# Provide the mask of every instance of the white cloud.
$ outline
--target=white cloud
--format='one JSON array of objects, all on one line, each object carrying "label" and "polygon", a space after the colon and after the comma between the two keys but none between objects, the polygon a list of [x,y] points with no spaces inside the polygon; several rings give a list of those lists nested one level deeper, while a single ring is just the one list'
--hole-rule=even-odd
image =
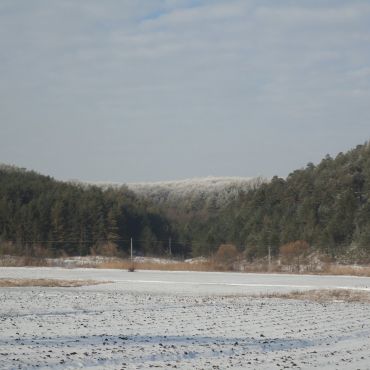
[{"label": "white cloud", "polygon": [[357,21],[362,18],[366,20],[370,12],[370,5],[365,2],[349,3],[331,2],[330,5],[312,5],[306,1],[307,2],[296,3],[292,6],[279,6],[269,7],[263,6],[257,9],[256,14],[257,18],[269,22],[275,22],[283,23],[286,25],[298,24],[302,27],[302,23],[312,26],[322,23],[326,25],[352,23]]}]

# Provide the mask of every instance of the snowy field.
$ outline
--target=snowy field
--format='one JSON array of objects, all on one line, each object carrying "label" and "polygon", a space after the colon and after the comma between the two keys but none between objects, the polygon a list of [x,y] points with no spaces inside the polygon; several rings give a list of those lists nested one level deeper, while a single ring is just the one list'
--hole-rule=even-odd
[{"label": "snowy field", "polygon": [[370,290],[370,278],[294,275],[142,271],[133,273],[113,270],[43,268],[0,268],[0,278],[37,278],[98,280],[112,283],[75,288],[0,288],[0,369],[68,368],[119,369],[180,368],[185,369],[224,369],[228,368],[275,369],[283,368],[370,369],[370,304],[341,302],[323,303],[272,298],[259,298],[247,296],[253,294],[324,288],[349,288],[359,290]]}]

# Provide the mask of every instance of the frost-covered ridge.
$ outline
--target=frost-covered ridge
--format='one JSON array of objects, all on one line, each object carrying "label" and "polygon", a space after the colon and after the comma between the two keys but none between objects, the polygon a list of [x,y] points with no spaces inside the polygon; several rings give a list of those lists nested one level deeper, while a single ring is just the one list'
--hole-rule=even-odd
[{"label": "frost-covered ridge", "polygon": [[207,177],[205,178],[197,178],[173,181],[152,182],[144,183],[131,183],[127,184],[128,188],[141,196],[147,197],[158,202],[170,202],[187,199],[194,201],[205,200],[213,200],[219,205],[223,203],[236,198],[240,192],[246,192],[259,186],[264,180],[260,178],[232,177]]}]

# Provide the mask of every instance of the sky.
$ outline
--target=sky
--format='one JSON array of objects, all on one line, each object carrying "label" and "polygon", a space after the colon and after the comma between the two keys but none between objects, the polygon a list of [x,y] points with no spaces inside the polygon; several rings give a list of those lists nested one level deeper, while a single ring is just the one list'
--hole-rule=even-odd
[{"label": "sky", "polygon": [[310,162],[317,163],[327,154],[336,155],[370,139],[370,1],[366,0],[290,0],[134,0],[0,0],[0,162],[25,167],[62,180],[129,182],[171,180],[208,176],[285,176]]}]

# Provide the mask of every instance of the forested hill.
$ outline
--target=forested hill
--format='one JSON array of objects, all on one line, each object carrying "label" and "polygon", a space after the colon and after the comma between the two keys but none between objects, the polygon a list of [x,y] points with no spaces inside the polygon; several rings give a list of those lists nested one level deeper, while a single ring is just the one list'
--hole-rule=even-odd
[{"label": "forested hill", "polygon": [[129,247],[129,240],[132,236],[135,241],[135,249],[154,254],[161,254],[163,246],[161,240],[167,239],[170,232],[170,226],[166,219],[156,210],[125,187],[117,189],[105,189],[95,186],[59,182],[31,171],[3,165],[0,169],[0,253],[35,254],[58,255],[62,253],[83,255],[95,251],[99,253],[99,248],[117,246],[120,251],[127,251]]},{"label": "forested hill", "polygon": [[135,193],[126,186],[116,187],[64,183],[33,172],[6,166],[0,167],[0,253],[16,252],[22,254],[35,252],[35,248],[51,255],[57,255],[63,252],[70,254],[85,254],[98,251],[105,246],[115,246],[119,251],[128,252],[129,238],[134,237],[136,251],[148,255],[163,255],[168,252],[169,237],[172,241],[172,253],[197,256],[211,254],[223,243],[233,243],[250,258],[265,256],[270,246],[273,254],[277,254],[281,245],[297,240],[305,240],[314,248],[333,256],[349,254],[359,261],[370,260],[370,146],[367,142],[344,154],[340,153],[334,158],[327,156],[317,165],[310,163],[304,168],[293,172],[286,179],[275,177],[268,182],[260,179],[251,181],[245,179],[226,185],[221,180],[209,179],[207,185],[202,187],[199,182],[141,185],[136,185]]},{"label": "forested hill", "polygon": [[217,241],[229,241],[235,243],[251,257],[266,255],[269,245],[276,254],[280,245],[302,238],[318,249],[331,255],[349,254],[357,258],[369,259],[370,253],[370,143],[365,143],[344,154],[340,153],[333,159],[328,155],[317,165],[309,163],[306,168],[294,171],[286,179],[274,177],[271,182],[263,184],[257,189],[242,194],[233,202],[209,219],[197,226],[198,238],[203,235],[210,243],[209,248]]},{"label": "forested hill", "polygon": [[[162,210],[163,214],[170,220],[173,230],[176,230],[177,239],[174,245],[188,246],[194,256],[203,255],[207,255],[218,247],[220,241],[224,240],[229,235],[224,235],[217,238],[209,237],[210,230],[206,221],[217,215],[232,202],[239,198],[240,194],[244,194],[259,187],[263,183],[268,181],[260,177],[255,178],[237,177],[205,177],[174,181],[168,181],[148,183],[135,183],[127,184],[128,188],[134,192],[139,197],[143,198]],[[206,227],[201,227],[204,223]]]}]

